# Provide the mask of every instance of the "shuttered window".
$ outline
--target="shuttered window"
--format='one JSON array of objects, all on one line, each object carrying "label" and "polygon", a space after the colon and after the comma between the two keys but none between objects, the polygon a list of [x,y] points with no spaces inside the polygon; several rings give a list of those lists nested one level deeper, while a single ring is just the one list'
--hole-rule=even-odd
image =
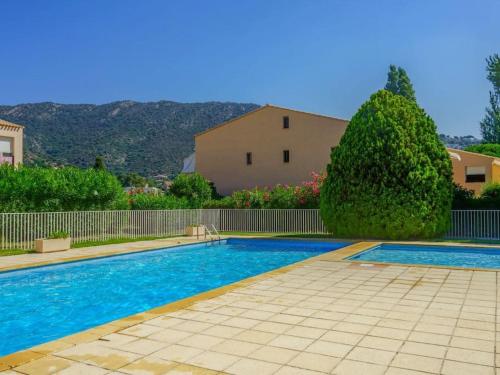
[{"label": "shuttered window", "polygon": [[475,166],[473,167],[466,167],[466,181],[467,183],[478,182],[485,182],[486,180],[486,167],[482,166]]}]

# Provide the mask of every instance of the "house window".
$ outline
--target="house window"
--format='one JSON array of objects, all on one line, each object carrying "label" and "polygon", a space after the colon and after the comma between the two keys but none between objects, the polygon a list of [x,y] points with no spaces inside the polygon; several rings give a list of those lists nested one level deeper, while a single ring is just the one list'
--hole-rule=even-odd
[{"label": "house window", "polygon": [[285,163],[289,163],[290,159],[290,154],[289,150],[284,150],[283,153],[283,162]]},{"label": "house window", "polygon": [[486,167],[482,166],[484,167],[466,167],[466,182],[468,183],[481,182],[485,182],[486,180]]},{"label": "house window", "polygon": [[246,155],[246,163],[247,165],[251,165],[252,163],[252,154],[251,152],[247,152]]},{"label": "house window", "polygon": [[288,129],[289,127],[289,118],[288,116],[284,116],[283,119],[283,127],[284,129]]},{"label": "house window", "polygon": [[13,141],[12,138],[6,137],[0,137],[0,163],[5,163],[12,164],[14,163],[13,154],[13,149],[12,145]]}]

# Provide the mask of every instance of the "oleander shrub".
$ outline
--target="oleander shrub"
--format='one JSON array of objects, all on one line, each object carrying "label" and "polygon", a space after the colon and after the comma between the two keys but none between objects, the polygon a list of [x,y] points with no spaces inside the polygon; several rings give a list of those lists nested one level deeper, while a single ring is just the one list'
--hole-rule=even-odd
[{"label": "oleander shrub", "polygon": [[127,199],[120,182],[109,172],[92,168],[88,169],[81,169],[72,167],[54,168],[0,165],[0,212],[7,212],[74,211],[124,209],[128,208]]},{"label": "oleander shrub", "polygon": [[324,174],[313,173],[312,173],[312,180],[303,182],[301,185],[294,186],[282,185],[279,184],[271,188],[256,188],[249,190],[234,191],[231,197],[233,208],[246,209],[315,209],[319,208],[321,186],[325,178]]},{"label": "oleander shrub", "polygon": [[387,238],[392,239],[429,238],[444,234],[449,226],[453,191],[451,162],[447,151],[437,136],[435,123],[415,102],[382,89],[370,97],[352,118],[338,146],[332,150],[330,163],[327,168],[327,177],[321,189],[321,214],[327,229],[336,236],[351,238]]}]

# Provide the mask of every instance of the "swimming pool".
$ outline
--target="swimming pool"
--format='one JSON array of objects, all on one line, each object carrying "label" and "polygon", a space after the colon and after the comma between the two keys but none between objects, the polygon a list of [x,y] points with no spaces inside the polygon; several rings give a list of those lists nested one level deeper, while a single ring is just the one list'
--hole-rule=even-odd
[{"label": "swimming pool", "polygon": [[379,262],[388,263],[434,265],[471,268],[496,268],[500,269],[500,248],[463,247],[455,246],[421,245],[384,244],[375,247],[348,258],[350,260]]},{"label": "swimming pool", "polygon": [[76,262],[0,273],[0,356],[4,355],[158,306],[184,298],[317,255],[346,246],[349,243],[253,239],[230,239],[211,246],[205,243]]}]

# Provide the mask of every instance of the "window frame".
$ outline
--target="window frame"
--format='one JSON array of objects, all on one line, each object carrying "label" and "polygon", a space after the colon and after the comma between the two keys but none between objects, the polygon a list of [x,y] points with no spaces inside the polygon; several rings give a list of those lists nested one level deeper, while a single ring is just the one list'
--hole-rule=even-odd
[{"label": "window frame", "polygon": [[283,150],[283,163],[288,164],[290,163],[290,150],[286,149],[287,150]]},{"label": "window frame", "polygon": [[253,164],[253,157],[252,152],[247,152],[246,155],[246,165],[248,166]]},{"label": "window frame", "polygon": [[[486,181],[486,172],[487,168],[484,166],[466,166],[465,169],[465,182],[468,183],[485,183]],[[482,174],[477,171],[473,173],[469,173],[469,168],[474,169],[483,169]]]},{"label": "window frame", "polygon": [[290,120],[289,116],[283,116],[283,129],[289,129],[290,127]]}]

